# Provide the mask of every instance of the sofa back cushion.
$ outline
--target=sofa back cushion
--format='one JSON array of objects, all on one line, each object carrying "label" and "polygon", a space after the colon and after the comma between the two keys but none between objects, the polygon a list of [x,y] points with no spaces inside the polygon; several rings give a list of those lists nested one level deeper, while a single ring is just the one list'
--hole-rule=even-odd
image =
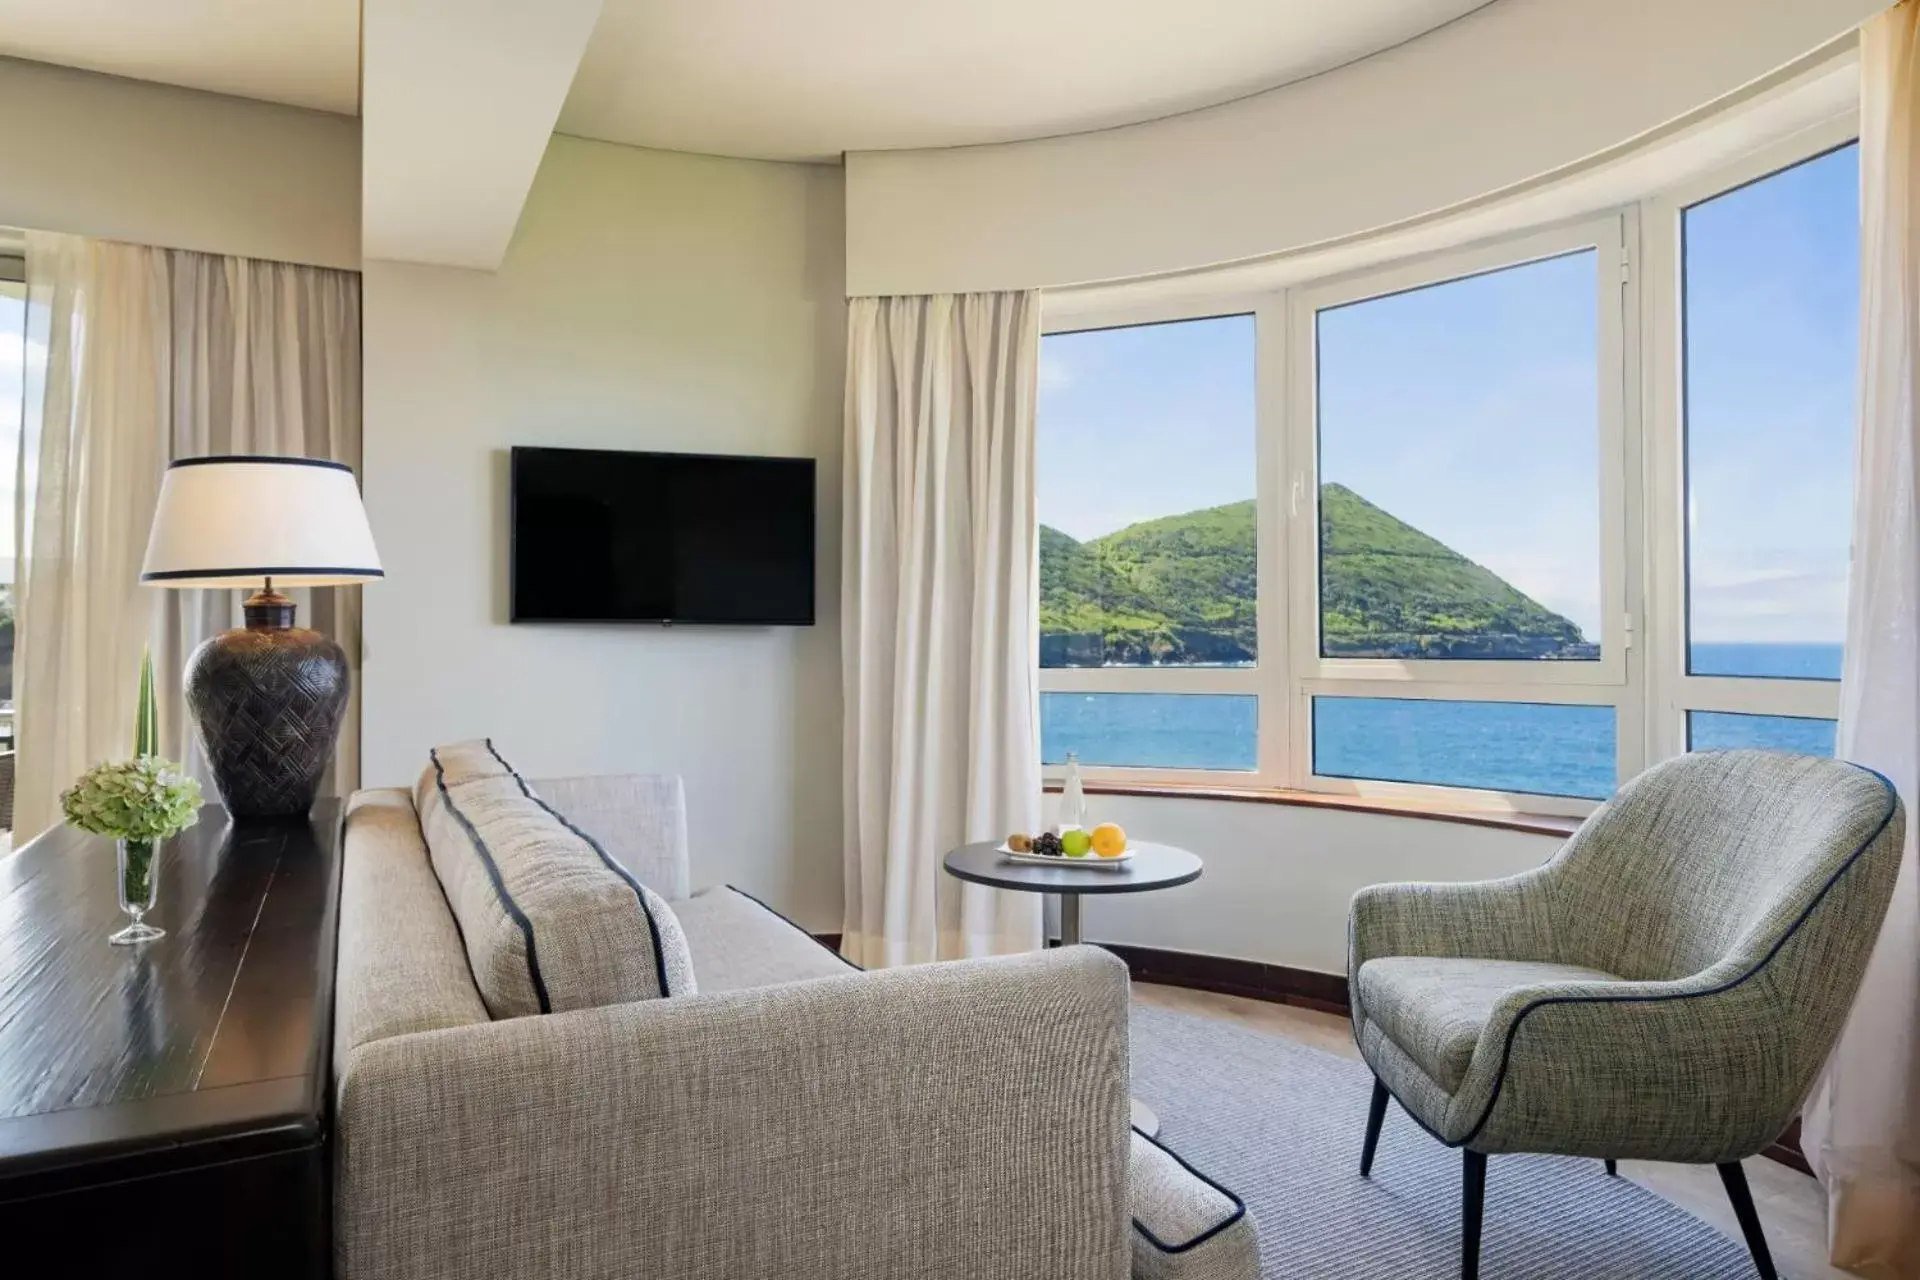
[{"label": "sofa back cushion", "polygon": [[483,740],[435,748],[416,788],[415,801],[432,863],[461,933],[475,985],[494,1020],[694,993],[694,973],[684,937],[667,902],[631,876],[596,843],[544,802],[491,746]]}]

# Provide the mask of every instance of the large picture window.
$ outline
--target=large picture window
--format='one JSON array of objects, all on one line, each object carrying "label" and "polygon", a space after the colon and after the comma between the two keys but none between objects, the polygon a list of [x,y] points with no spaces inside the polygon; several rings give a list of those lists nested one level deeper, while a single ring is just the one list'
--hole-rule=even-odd
[{"label": "large picture window", "polygon": [[[1041,706],[1043,760],[1057,764],[1073,751],[1083,763],[1120,767],[1251,771],[1257,765],[1258,697],[1251,671],[1259,659],[1255,320],[1250,314],[1046,335],[1040,365],[1037,497],[1040,523],[1040,664],[1043,671],[1073,669],[1079,684],[1045,694]],[[1213,680],[1205,693],[1190,684],[1203,671]]]},{"label": "large picture window", "polygon": [[1268,292],[1224,295],[1204,310],[1077,319],[1043,338],[1039,400],[1042,747],[1049,768],[1073,753],[1095,780],[1195,780],[1580,815],[1649,763],[1684,751],[1743,747],[1832,753],[1851,515],[1859,218],[1855,145],[1831,129],[1623,210]]}]

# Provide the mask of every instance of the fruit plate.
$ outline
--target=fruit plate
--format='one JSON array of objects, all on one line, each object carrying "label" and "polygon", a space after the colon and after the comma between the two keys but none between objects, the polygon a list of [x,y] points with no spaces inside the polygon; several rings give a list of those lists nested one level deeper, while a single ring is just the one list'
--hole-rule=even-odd
[{"label": "fruit plate", "polygon": [[1016,852],[1002,842],[997,851],[1008,860],[1020,863],[1047,866],[1094,867],[1123,865],[1134,857],[1134,850],[1130,848],[1115,856],[1104,857],[1090,852],[1081,857],[1055,856]]}]

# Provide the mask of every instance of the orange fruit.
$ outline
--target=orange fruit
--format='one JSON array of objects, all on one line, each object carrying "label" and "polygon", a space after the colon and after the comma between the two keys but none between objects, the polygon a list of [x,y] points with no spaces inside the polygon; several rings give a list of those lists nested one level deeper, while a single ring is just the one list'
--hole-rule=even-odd
[{"label": "orange fruit", "polygon": [[1115,857],[1125,852],[1127,848],[1127,836],[1122,827],[1114,823],[1104,823],[1095,827],[1091,832],[1092,848],[1095,853],[1103,857]]}]

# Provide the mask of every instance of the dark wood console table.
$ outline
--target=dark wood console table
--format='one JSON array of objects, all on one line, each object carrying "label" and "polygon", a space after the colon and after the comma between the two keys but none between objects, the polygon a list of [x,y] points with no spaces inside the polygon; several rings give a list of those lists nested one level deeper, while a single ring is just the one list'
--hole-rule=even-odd
[{"label": "dark wood console table", "polygon": [[128,948],[107,943],[119,923],[113,842],[61,826],[0,859],[0,1251],[75,1276],[143,1266],[195,1277],[325,1277],[329,1272],[327,1109],[341,816],[338,801],[322,801],[308,822],[231,824],[217,806],[164,848],[152,921],[168,931],[165,939]]}]

